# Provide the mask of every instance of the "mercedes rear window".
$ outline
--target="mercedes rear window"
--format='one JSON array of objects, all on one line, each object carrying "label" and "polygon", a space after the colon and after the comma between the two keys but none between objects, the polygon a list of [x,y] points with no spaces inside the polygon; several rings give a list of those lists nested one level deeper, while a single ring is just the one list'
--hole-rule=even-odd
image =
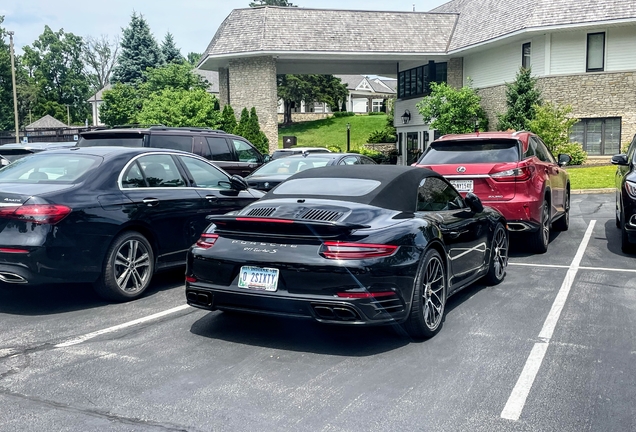
[{"label": "mercedes rear window", "polygon": [[140,134],[92,134],[90,135],[80,137],[78,144],[78,147],[109,146],[110,147],[144,147],[144,135]]},{"label": "mercedes rear window", "polygon": [[1,169],[0,172],[0,183],[16,183],[65,182],[72,183],[92,169],[100,165],[102,158],[94,156],[84,155],[57,154],[53,152],[41,152],[34,155],[20,159]]},{"label": "mercedes rear window", "polygon": [[289,180],[281,184],[272,191],[273,194],[278,195],[329,196],[346,197],[363,196],[375,190],[381,183],[380,181],[367,179],[337,178],[301,178]]},{"label": "mercedes rear window", "polygon": [[488,163],[515,162],[520,160],[519,147],[519,141],[510,139],[485,139],[481,140],[438,141],[432,143],[417,164],[434,165],[440,164],[471,163]]}]

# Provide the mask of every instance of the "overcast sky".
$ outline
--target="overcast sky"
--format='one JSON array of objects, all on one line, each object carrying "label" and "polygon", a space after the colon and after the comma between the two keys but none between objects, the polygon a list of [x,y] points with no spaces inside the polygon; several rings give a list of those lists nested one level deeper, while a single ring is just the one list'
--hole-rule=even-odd
[{"label": "overcast sky", "polygon": [[[4,28],[15,32],[14,40],[17,52],[21,54],[23,46],[32,44],[43,31],[46,24],[54,31],[61,29],[82,36],[118,35],[121,37],[122,28],[127,26],[133,11],[143,14],[158,42],[161,42],[168,31],[172,33],[176,43],[183,55],[192,52],[203,53],[220,24],[232,10],[248,7],[250,0],[178,0],[174,1],[154,0],[0,0],[0,16],[4,15]],[[395,11],[412,11],[425,12],[448,1],[446,0],[395,0],[391,1],[369,0],[299,0],[292,3],[308,8]]]}]

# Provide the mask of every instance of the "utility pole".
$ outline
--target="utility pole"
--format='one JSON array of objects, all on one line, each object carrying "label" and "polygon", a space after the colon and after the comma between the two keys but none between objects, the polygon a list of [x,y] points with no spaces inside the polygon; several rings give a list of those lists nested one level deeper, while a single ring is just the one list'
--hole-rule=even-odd
[{"label": "utility pole", "polygon": [[13,43],[13,39],[14,31],[8,31],[7,33],[10,39],[10,49],[11,67],[12,79],[13,93],[14,111],[15,131],[15,135],[16,143],[20,143],[19,132],[19,122],[18,118],[17,97],[16,84],[15,69],[14,52]]},{"label": "utility pole", "polygon": [[66,108],[67,106],[67,126],[70,126],[70,107],[67,103]]}]

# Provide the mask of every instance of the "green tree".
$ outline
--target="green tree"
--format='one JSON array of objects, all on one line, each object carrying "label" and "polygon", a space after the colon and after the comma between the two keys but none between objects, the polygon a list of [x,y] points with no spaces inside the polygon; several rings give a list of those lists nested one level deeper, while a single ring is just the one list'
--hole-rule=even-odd
[{"label": "green tree", "polygon": [[96,92],[104,88],[110,81],[110,77],[116,61],[119,48],[119,38],[115,37],[112,41],[107,35],[103,35],[98,38],[90,36],[85,38],[85,43],[83,47],[83,59],[91,85],[93,91]]},{"label": "green tree", "polygon": [[221,116],[221,122],[220,129],[221,129],[228,133],[235,133],[237,126],[237,122],[235,114],[233,108],[228,104],[226,104],[223,109]]},{"label": "green tree", "polygon": [[246,135],[242,135],[251,142],[261,153],[265,154],[269,154],[269,142],[265,134],[261,131],[258,118],[255,107],[251,107],[250,111],[246,129],[247,129]]},{"label": "green tree", "polygon": [[303,102],[307,103],[322,102],[329,104],[334,112],[346,98],[348,93],[346,86],[337,78],[332,75],[277,75],[277,87],[278,97],[283,100],[284,108],[284,115],[283,124],[290,124],[292,121],[291,112],[294,105]]},{"label": "green tree", "polygon": [[169,64],[172,63],[183,63],[185,60],[180,51],[176,46],[173,36],[170,32],[166,33],[166,34],[161,46],[161,49],[165,62]]},{"label": "green tree", "polygon": [[[13,104],[13,96],[12,79],[10,55],[10,50],[8,42],[8,36],[6,30],[0,26],[0,130],[15,130]],[[0,25],[4,20],[4,16],[0,16]]]},{"label": "green tree", "polygon": [[193,52],[189,52],[187,55],[187,62],[191,64],[192,66],[196,67],[198,64],[202,56],[202,54]]},{"label": "green tree", "polygon": [[186,63],[171,63],[161,67],[147,69],[143,75],[143,83],[137,85],[143,96],[168,88],[186,90],[201,89],[205,90],[210,85],[201,75],[193,73],[193,67]]},{"label": "green tree", "polygon": [[579,119],[569,117],[573,109],[569,106],[559,106],[549,102],[539,106],[535,106],[535,118],[529,122],[529,130],[539,136],[544,142],[551,152],[557,153],[558,147],[569,144],[569,132],[571,128]]},{"label": "green tree", "polygon": [[458,90],[445,83],[430,83],[431,94],[425,97],[416,105],[425,122],[430,124],[431,128],[437,130],[442,134],[474,132],[476,121],[480,130],[488,130],[488,121],[484,111],[480,104],[481,98],[470,85],[465,86]]},{"label": "green tree", "polygon": [[[55,33],[46,25],[44,31],[32,45],[23,47],[24,54],[21,59],[29,72],[29,76],[33,81],[38,91],[38,97],[33,112],[34,116],[40,116],[51,112],[51,102],[69,107],[71,123],[84,123],[89,114],[89,108],[86,101],[90,93],[89,80],[84,68],[83,55],[84,43],[82,38],[71,33],[66,33],[61,29]],[[64,115],[60,117],[55,108],[55,117],[64,122],[68,121],[65,108]]]},{"label": "green tree", "polygon": [[123,30],[123,34],[121,46],[121,51],[117,59],[117,64],[113,70],[111,82],[131,83],[143,79],[143,74],[149,67],[154,68],[163,65],[164,61],[162,53],[156,41],[151,33],[147,23],[141,14],[138,15],[133,12],[129,26]]},{"label": "green tree", "polygon": [[136,88],[131,84],[116,83],[112,89],[103,92],[103,97],[104,101],[100,109],[100,117],[104,124],[111,126],[131,124],[137,123],[137,115],[141,109],[143,104]]},{"label": "green tree", "polygon": [[238,123],[234,131],[234,134],[245,137],[245,136],[249,131],[249,112],[247,108],[243,108],[241,112],[240,118]]},{"label": "green tree", "polygon": [[137,116],[137,122],[141,124],[161,124],[173,127],[185,126],[218,128],[221,122],[220,112],[215,107],[215,97],[211,95],[202,89],[185,90],[183,89],[167,88],[153,94],[145,101],[141,110]]},{"label": "green tree", "polygon": [[528,130],[529,126],[529,122],[535,118],[535,107],[542,103],[540,90],[536,86],[537,79],[531,76],[531,70],[521,67],[517,74],[514,82],[506,84],[506,98],[507,112],[498,116],[498,130]]}]

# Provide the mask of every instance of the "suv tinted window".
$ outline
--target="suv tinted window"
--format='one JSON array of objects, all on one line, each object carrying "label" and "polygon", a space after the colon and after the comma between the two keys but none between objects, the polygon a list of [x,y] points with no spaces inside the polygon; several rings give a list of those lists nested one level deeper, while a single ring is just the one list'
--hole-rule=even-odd
[{"label": "suv tinted window", "polygon": [[423,164],[474,163],[489,163],[510,162],[519,160],[519,146],[517,140],[507,139],[484,139],[482,140],[440,141],[433,142],[429,147],[418,163]]},{"label": "suv tinted window", "polygon": [[221,137],[207,137],[207,141],[209,145],[211,153],[211,160],[220,161],[233,161],[234,159],[229,147],[226,139]]},{"label": "suv tinted window", "polygon": [[530,138],[536,145],[535,151],[538,158],[542,161],[550,163],[556,163],[556,161],[550,152],[542,141],[534,137]]},{"label": "suv tinted window", "polygon": [[260,161],[260,153],[254,149],[251,145],[241,140],[233,139],[233,143],[236,150],[238,154],[238,158],[240,162],[249,162],[256,163]]},{"label": "suv tinted window", "polygon": [[91,134],[85,137],[81,136],[78,142],[78,147],[104,146],[127,147],[144,147],[144,135],[136,133],[134,134]]},{"label": "suv tinted window", "polygon": [[192,152],[192,136],[162,135],[158,135],[152,134],[150,137],[150,147],[171,149]]}]

